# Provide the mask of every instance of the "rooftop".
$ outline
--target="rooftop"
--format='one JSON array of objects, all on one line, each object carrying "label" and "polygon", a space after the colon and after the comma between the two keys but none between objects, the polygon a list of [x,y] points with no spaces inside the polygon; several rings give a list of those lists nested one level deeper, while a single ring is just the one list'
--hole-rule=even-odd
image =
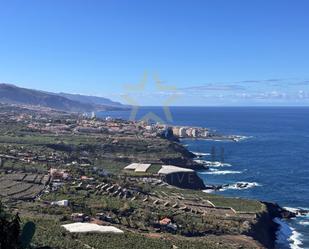
[{"label": "rooftop", "polygon": [[108,233],[113,233],[122,234],[123,232],[123,231],[113,226],[104,226],[91,223],[86,223],[76,222],[78,223],[74,223],[63,225],[61,226],[63,227],[68,231],[72,233],[87,233],[91,232]]}]

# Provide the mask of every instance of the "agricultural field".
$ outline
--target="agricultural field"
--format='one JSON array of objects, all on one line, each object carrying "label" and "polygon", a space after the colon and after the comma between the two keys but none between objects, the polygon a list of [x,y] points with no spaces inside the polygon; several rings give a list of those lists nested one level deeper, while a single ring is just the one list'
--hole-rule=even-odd
[{"label": "agricultural field", "polygon": [[[253,241],[247,237],[243,236],[224,236],[218,237],[210,235],[206,238],[201,237],[197,238],[187,238],[180,236],[168,234],[157,234],[137,233],[129,230],[125,230],[125,233],[116,235],[110,234],[71,234],[60,227],[61,223],[59,221],[52,219],[40,219],[32,219],[36,225],[36,232],[32,242],[36,246],[48,246],[52,248],[70,249],[74,248],[79,249],[87,248],[106,249],[125,249],[129,248],[136,249],[150,248],[155,249],[169,249],[173,248],[186,249],[198,249],[202,248],[213,249],[237,249],[241,248],[256,249],[261,248]],[[29,219],[25,219],[22,221],[26,221]]]},{"label": "agricultural field", "polygon": [[23,173],[11,173],[7,174],[2,174],[0,177],[0,193],[2,201],[5,200],[34,200],[44,189],[49,179],[48,175],[39,174]]},{"label": "agricultural field", "polygon": [[[61,114],[53,115],[31,112],[26,115],[17,111],[17,114],[8,114],[9,119],[0,118],[0,200],[14,213],[19,213],[22,222],[33,221],[36,225],[36,231],[32,243],[33,247],[66,248],[174,248],[208,248],[212,249],[227,248],[263,248],[249,237],[259,222],[259,217],[264,215],[267,210],[262,202],[220,196],[203,193],[202,191],[181,189],[171,185],[161,176],[157,174],[163,164],[170,164],[198,170],[191,153],[179,143],[157,136],[144,136],[143,128],[138,124],[118,120],[109,122]],[[81,222],[93,222],[105,225],[112,225],[124,231],[122,235],[100,234],[72,234],[62,229],[61,225],[73,222],[75,213],[88,217]],[[147,172],[124,171],[124,167],[132,163],[143,163],[152,164]],[[165,225],[160,223],[164,219],[169,220],[169,224]],[[56,204],[64,201],[69,204],[65,205]],[[194,182],[196,190],[197,182]]]}]

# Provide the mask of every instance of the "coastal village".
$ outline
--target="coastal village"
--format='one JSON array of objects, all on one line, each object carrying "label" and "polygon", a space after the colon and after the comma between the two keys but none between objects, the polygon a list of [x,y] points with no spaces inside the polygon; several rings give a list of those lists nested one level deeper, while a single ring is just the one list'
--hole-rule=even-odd
[{"label": "coastal village", "polygon": [[[56,248],[78,248],[86,247],[102,248],[102,243],[112,243],[114,248],[120,248],[127,243],[133,243],[132,248],[138,243],[165,248],[206,248],[267,248],[273,243],[271,235],[274,231],[266,225],[261,227],[261,220],[269,221],[269,205],[262,202],[213,195],[201,192],[208,187],[198,176],[196,171],[208,169],[197,161],[199,157],[186,149],[178,141],[183,138],[203,138],[219,137],[206,128],[169,126],[142,121],[138,122],[110,118],[100,119],[94,116],[90,117],[42,109],[36,110],[12,106],[0,106],[0,117],[0,188],[1,202],[25,220],[32,220],[39,226],[32,242],[38,246],[46,246],[43,238],[48,234],[54,238],[49,246]],[[269,236],[259,236],[261,229],[269,229]],[[287,211],[276,211],[278,216],[291,216]],[[232,139],[222,135],[221,139]],[[109,237],[102,236],[109,233]],[[102,234],[99,238],[96,233]]]}]

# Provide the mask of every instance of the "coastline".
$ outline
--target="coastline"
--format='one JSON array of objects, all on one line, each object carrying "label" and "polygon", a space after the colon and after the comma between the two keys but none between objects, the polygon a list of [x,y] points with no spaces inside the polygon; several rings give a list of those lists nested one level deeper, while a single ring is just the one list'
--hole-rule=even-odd
[{"label": "coastline", "polygon": [[[285,216],[283,215],[292,217],[294,215],[288,211],[283,209],[276,204],[269,203],[265,202],[261,202],[266,206],[266,210],[256,216],[256,221],[250,230],[246,234],[265,246],[267,248],[275,248],[276,243],[277,239],[277,234],[281,227],[274,221],[277,218],[282,218]],[[202,187],[200,180],[195,179],[193,182],[187,180],[191,178],[190,177],[188,172],[180,172],[176,174],[169,174],[165,180],[167,183],[179,188],[184,189],[191,189],[195,190],[204,191],[208,189],[216,190],[220,190],[223,186],[208,186],[204,183]],[[188,156],[191,152],[191,158],[194,162],[194,158],[198,158],[204,155],[210,155],[207,153],[203,153],[203,152],[198,155],[191,151],[189,151],[179,140],[179,142],[184,149],[188,151]],[[202,180],[197,172],[202,172],[194,169],[196,176]],[[201,171],[203,172],[207,172],[207,167]],[[248,186],[242,186],[245,188]],[[215,195],[215,193],[210,193]],[[178,180],[181,179],[181,181]]]},{"label": "coastline", "polygon": [[[264,186],[258,182],[252,181],[248,180],[250,181],[235,181],[232,186],[223,186],[219,189],[222,191],[231,190],[239,190],[252,188],[257,187],[261,188],[265,188],[268,186]],[[216,137],[218,139],[208,138],[194,138],[190,137],[192,138],[180,138],[174,141],[177,141],[181,143],[184,147],[188,149],[188,145],[184,144],[187,140],[194,141],[202,141],[217,142],[215,141],[222,142],[235,142],[231,139],[224,139]],[[229,171],[231,170],[224,170],[220,168],[217,168],[217,171],[208,171],[207,175],[208,174],[213,177],[227,175],[232,174],[236,174],[241,175],[245,172],[239,171],[235,172],[235,170]],[[215,127],[221,127],[216,125],[217,124],[213,122],[213,118],[214,117],[210,116],[211,124],[210,126]],[[244,136],[243,139],[239,140],[240,141],[249,139],[253,136],[249,135],[251,136]],[[179,124],[181,121],[184,125],[189,125],[188,122],[182,120],[182,121],[179,120]],[[233,131],[230,133],[236,133],[239,129],[234,127]],[[202,120],[200,124],[199,122],[198,124],[196,120],[194,120],[194,124],[200,126],[198,125],[203,124]],[[210,193],[216,194],[215,190],[210,189]],[[195,148],[195,150],[202,151],[198,148]],[[240,188],[235,184],[237,184],[240,183]],[[276,198],[273,198],[269,200],[276,200]],[[205,121],[206,127],[207,127],[208,122],[206,123]],[[258,197],[256,198],[252,198],[255,199],[261,199]],[[231,178],[235,179],[235,175]],[[224,132],[229,133],[229,130]],[[224,196],[228,196],[229,195],[223,194]],[[213,113],[209,112],[211,116],[211,114]],[[190,151],[193,152],[194,154],[194,151]],[[211,186],[214,187],[216,186]]]},{"label": "coastline", "polygon": [[[263,228],[261,233],[259,230],[252,232],[251,236],[258,241],[265,245],[265,240],[264,242],[265,234],[260,236],[265,228],[271,236],[271,240],[267,242],[267,248],[284,248],[287,246],[293,249],[301,249],[302,243],[300,239],[301,234],[287,224],[286,220],[294,218],[298,215],[301,214],[301,215],[308,214],[309,210],[299,209],[293,209],[280,207],[277,203],[265,202],[261,202],[266,205],[268,211],[266,215],[264,214],[260,217]],[[239,189],[237,190],[247,189],[253,187],[262,186],[257,183],[237,182],[234,184],[206,185],[206,189],[202,191],[206,193],[216,194],[217,191],[224,191],[228,189]],[[194,154],[196,159],[193,160],[199,164],[203,164],[208,167],[230,167],[231,165],[227,163],[213,162],[199,159],[211,155],[211,153],[203,152],[199,152],[189,151]],[[179,140],[183,146],[188,149],[182,142],[182,140],[197,140],[220,141],[228,141],[225,139],[218,139],[184,138]],[[217,172],[212,172],[205,168],[205,170],[199,172],[208,174],[206,173],[212,174]],[[248,137],[244,137],[245,140]],[[228,171],[229,174],[232,171]]]},{"label": "coastline", "polygon": [[[244,136],[229,136],[222,135],[204,138],[200,137],[188,137],[184,138],[184,137],[173,136],[167,139],[172,141],[180,143],[182,147],[190,153],[195,154],[191,151],[185,146],[184,147],[183,141],[189,140],[196,141],[200,140],[209,141],[214,141],[225,142],[223,141],[232,142],[238,142],[251,137]],[[252,187],[261,186],[257,183],[249,182],[237,182],[233,185],[228,185],[214,186],[216,185],[211,186],[205,186],[204,190],[208,187],[208,190],[212,190],[211,192],[216,195],[216,191],[223,191],[226,189],[247,189]],[[207,172],[207,174],[220,175],[218,174],[243,173],[239,171],[221,171],[217,170],[209,171],[205,171],[210,168],[208,168],[202,165],[202,171]],[[281,216],[277,214],[271,218],[270,225],[271,223],[273,237],[271,238],[274,244],[276,240],[276,234],[279,230],[279,226],[274,223],[273,219]],[[179,162],[171,161],[171,163],[175,163],[179,165]],[[201,190],[200,185],[197,189]],[[192,161],[194,160],[194,157],[191,157]],[[197,167],[196,163],[193,167]],[[192,169],[192,165],[188,167]],[[192,189],[196,188],[193,185]],[[199,171],[196,168],[195,171]],[[196,155],[199,156],[204,156],[202,155]],[[178,185],[177,187],[182,187]],[[234,138],[237,137],[237,139]],[[188,188],[188,186],[185,187]]]},{"label": "coastline", "polygon": [[[17,139],[11,138],[10,143],[22,152],[24,147],[28,147],[26,153],[18,153],[12,150],[8,152],[8,158],[12,154],[15,160],[25,161],[25,163],[42,159],[36,156],[37,150],[33,151],[34,146],[40,146],[41,151],[52,150],[61,151],[61,154],[52,154],[56,157],[49,158],[56,163],[63,158],[70,158],[69,163],[62,165],[68,170],[72,170],[73,179],[63,181],[65,188],[58,192],[56,188],[44,196],[44,200],[52,202],[62,199],[72,199],[77,200],[86,194],[90,199],[89,205],[82,211],[93,215],[99,211],[112,212],[112,217],[117,217],[120,206],[112,209],[112,204],[108,202],[104,205],[111,205],[107,210],[102,203],[97,203],[96,207],[90,205],[98,199],[107,200],[111,199],[120,204],[124,200],[119,198],[118,194],[125,195],[127,204],[135,208],[136,212],[128,213],[132,219],[140,220],[144,216],[138,215],[146,208],[154,208],[159,215],[164,210],[164,217],[168,216],[179,224],[179,235],[194,237],[198,236],[209,242],[209,235],[215,236],[215,240],[220,240],[227,236],[233,236],[232,241],[238,244],[237,236],[247,236],[246,241],[253,237],[256,246],[262,244],[267,248],[273,248],[276,233],[278,226],[273,221],[274,217],[283,217],[283,213],[280,207],[274,206],[270,209],[268,204],[248,198],[227,197],[220,195],[204,193],[200,190],[206,189],[203,182],[198,176],[198,172],[206,168],[193,160],[197,155],[200,160],[209,154],[201,152],[193,153],[179,142],[166,140],[158,136],[149,136],[149,131],[141,129],[135,130],[137,126],[133,122],[125,121],[109,121],[89,119],[75,120],[72,116],[69,121],[72,125],[63,130],[64,125],[45,125],[44,120],[37,126],[31,126],[27,137],[22,137]],[[190,169],[187,173],[170,174],[165,179],[165,183],[160,182],[157,168],[167,164]],[[133,162],[146,163],[152,163],[154,167],[142,175],[124,171],[124,167]],[[83,151],[84,157],[73,163],[75,153],[71,155],[72,151]],[[154,227],[145,221],[139,227],[143,230],[154,231]],[[197,230],[184,230],[184,225],[196,224],[200,224]],[[228,165],[217,165],[212,162],[208,172],[214,172],[212,168],[228,167]],[[35,208],[49,203],[33,202]],[[14,178],[14,169],[8,167],[8,173]],[[61,136],[62,143],[58,143],[59,136],[55,132],[63,132]],[[57,122],[68,122],[67,115]],[[19,123],[21,130],[25,132],[24,123]],[[119,226],[128,225],[124,219]],[[121,126],[123,130],[116,130],[114,126]],[[127,193],[129,187],[134,198]],[[247,188],[246,184],[234,187]],[[111,177],[105,178],[106,170]],[[91,161],[100,156],[100,161]],[[190,176],[188,172],[192,172],[196,178]],[[188,220],[187,216],[192,217],[192,221]],[[26,162],[24,158],[31,158]],[[159,219],[154,216],[153,221]],[[27,208],[25,203],[22,208]],[[135,232],[141,231],[135,228]],[[90,213],[88,207],[92,209]],[[174,216],[175,211],[178,215]],[[66,210],[70,212],[75,210]]]}]

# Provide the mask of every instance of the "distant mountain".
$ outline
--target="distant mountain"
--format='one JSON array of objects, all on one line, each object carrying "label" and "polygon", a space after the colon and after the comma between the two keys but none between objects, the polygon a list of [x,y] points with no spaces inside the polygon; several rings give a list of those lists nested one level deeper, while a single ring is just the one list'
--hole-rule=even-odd
[{"label": "distant mountain", "polygon": [[[2,83],[0,86],[0,103],[14,104],[29,105],[46,107],[63,111],[76,112],[87,112],[103,110],[107,110],[119,108],[124,108],[125,106],[107,99],[105,99],[106,102],[115,103],[115,105],[98,104],[93,101],[87,103],[85,96],[80,95],[80,98],[84,101],[73,100],[75,99],[62,96],[64,94],[59,94],[51,93],[30,89],[23,88],[10,84],[6,84]],[[99,96],[98,99],[102,99]]]},{"label": "distant mountain", "polygon": [[96,105],[108,106],[115,107],[125,107],[121,103],[112,101],[112,100],[103,97],[91,96],[84,95],[78,94],[60,93],[58,93],[58,95],[69,99],[71,100],[78,101],[82,103],[88,103]]}]

